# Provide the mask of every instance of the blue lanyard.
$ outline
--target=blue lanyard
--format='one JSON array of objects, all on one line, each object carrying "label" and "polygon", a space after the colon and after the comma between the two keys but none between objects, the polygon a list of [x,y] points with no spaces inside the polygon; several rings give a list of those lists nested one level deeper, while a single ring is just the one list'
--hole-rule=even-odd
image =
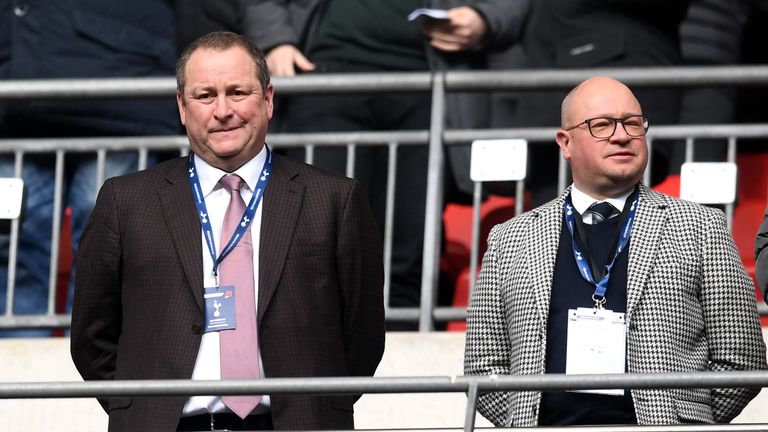
[{"label": "blue lanyard", "polygon": [[601,308],[604,302],[611,270],[615,263],[618,256],[624,249],[629,241],[637,209],[638,195],[636,192],[628,198],[632,200],[628,216],[622,225],[615,253],[610,263],[605,266],[605,274],[600,281],[595,282],[592,272],[578,243],[574,234],[575,213],[573,208],[570,193],[566,199],[564,206],[565,221],[571,235],[574,258],[582,276],[585,280],[596,287],[592,297],[596,304],[596,308]]},{"label": "blue lanyard", "polygon": [[263,168],[262,174],[259,178],[252,196],[245,210],[241,220],[229,241],[223,249],[218,257],[216,251],[212,228],[210,223],[203,193],[196,172],[196,168],[194,160],[194,154],[190,153],[188,160],[189,172],[189,181],[193,191],[199,217],[206,241],[213,263],[213,275],[218,287],[218,266],[235,247],[244,234],[249,227],[259,205],[264,192],[267,186],[272,169],[272,154],[267,146],[266,161]]}]

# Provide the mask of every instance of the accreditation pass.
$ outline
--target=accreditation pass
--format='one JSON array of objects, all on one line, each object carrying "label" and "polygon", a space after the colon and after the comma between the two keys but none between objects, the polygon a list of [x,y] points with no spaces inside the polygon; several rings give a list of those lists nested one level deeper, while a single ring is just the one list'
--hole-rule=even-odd
[{"label": "accreditation pass", "polygon": [[[588,308],[578,308],[568,310],[566,374],[616,374],[625,372],[626,343],[625,314],[604,309]],[[580,392],[622,396],[624,389],[602,389],[600,390],[573,390]]]}]

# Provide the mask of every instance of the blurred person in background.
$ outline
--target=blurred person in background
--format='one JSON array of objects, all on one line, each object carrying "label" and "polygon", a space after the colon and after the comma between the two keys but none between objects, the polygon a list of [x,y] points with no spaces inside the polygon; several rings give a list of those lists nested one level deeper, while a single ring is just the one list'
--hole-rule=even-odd
[{"label": "blurred person in background", "polygon": [[[10,1],[0,0],[0,80],[171,76],[176,55],[174,10],[170,0],[139,0],[128,2],[116,0],[75,0],[64,2],[41,0]],[[179,134],[179,125],[172,99],[69,99],[0,101],[0,138],[60,138]],[[25,195],[21,218],[15,282],[14,314],[47,314],[49,294],[49,275],[55,179],[55,155],[48,153],[28,153],[24,156],[22,176],[25,184]],[[72,245],[74,255],[87,217],[94,204],[98,188],[96,154],[74,152],[66,155],[62,208],[71,207]],[[106,161],[106,177],[137,170],[137,152],[109,152]],[[0,240],[0,311],[5,307],[9,236],[6,230]],[[0,177],[15,177],[13,152],[0,156]],[[0,336],[47,336],[51,331],[22,331],[0,332]]]},{"label": "blurred person in background", "polygon": [[[685,65],[717,66],[722,65],[736,65],[741,63],[741,50],[743,31],[748,11],[750,0],[691,0],[687,14],[680,27],[681,54]],[[735,122],[737,98],[737,88],[732,86],[684,88],[679,123],[683,125],[702,124],[729,124]],[[698,139],[695,143],[693,160],[697,162],[723,162],[726,158],[727,144],[725,139]],[[681,166],[685,161],[685,142],[676,142],[672,148],[669,165],[670,174],[679,175]]]},{"label": "blurred person in background", "polygon": [[759,288],[763,294],[765,302],[768,303],[768,207],[766,207],[764,218],[762,223],[759,228],[755,243],[755,270]]},{"label": "blurred person in background", "polygon": [[[531,3],[531,10],[521,45],[494,60],[496,66],[530,69],[568,69],[591,68],[678,66],[682,64],[679,29],[688,7],[688,0],[670,2],[663,0],[638,1],[634,0],[601,1],[581,0],[539,0]],[[559,112],[560,102],[568,91],[537,91],[505,92],[493,97],[492,126],[496,128],[557,126],[560,121]],[[529,149],[529,167],[526,182],[531,193],[533,206],[542,204],[557,196],[557,177],[550,174],[557,169],[559,158],[555,146],[532,144]],[[637,97],[649,114],[653,124],[677,124],[680,116],[682,91],[677,88],[656,88],[644,87],[636,90]],[[670,153],[669,147],[655,142],[652,179],[654,184],[666,178]]]},{"label": "blurred person in background", "polygon": [[[244,34],[265,50],[270,69],[275,76],[292,76],[297,74],[360,73],[485,69],[489,53],[513,44],[521,35],[530,0],[320,0],[300,1],[278,0],[242,0],[245,15],[242,22]],[[377,130],[424,130],[430,128],[430,94],[389,92],[372,94],[294,96],[282,101],[279,120],[281,132],[315,132]],[[420,302],[428,153],[426,146],[400,146],[398,150],[389,305],[395,307],[417,307]],[[379,227],[383,232],[387,177],[395,173],[387,173],[387,148],[361,147],[356,150],[356,177],[367,186]],[[478,93],[448,93],[446,102],[447,128],[486,128],[489,124],[488,96]],[[467,193],[473,191],[469,176],[469,146],[452,146],[448,151],[447,195],[458,188]],[[341,173],[346,172],[346,151],[341,148],[315,150],[314,164]],[[420,6],[447,10],[447,19],[422,18],[409,22],[408,15]],[[416,328],[413,324],[395,323],[388,327],[394,330]]]}]

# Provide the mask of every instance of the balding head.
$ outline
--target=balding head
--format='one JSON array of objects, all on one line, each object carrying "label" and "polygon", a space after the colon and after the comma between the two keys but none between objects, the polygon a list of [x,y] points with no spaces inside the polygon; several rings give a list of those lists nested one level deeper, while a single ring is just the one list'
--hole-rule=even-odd
[{"label": "balding head", "polygon": [[561,127],[566,129],[584,120],[583,116],[583,112],[587,109],[587,105],[594,105],[606,99],[612,99],[617,100],[626,97],[632,100],[636,106],[635,114],[643,114],[640,105],[633,93],[627,86],[613,78],[606,76],[597,76],[588,79],[579,84],[571,90],[563,100],[561,107]]}]

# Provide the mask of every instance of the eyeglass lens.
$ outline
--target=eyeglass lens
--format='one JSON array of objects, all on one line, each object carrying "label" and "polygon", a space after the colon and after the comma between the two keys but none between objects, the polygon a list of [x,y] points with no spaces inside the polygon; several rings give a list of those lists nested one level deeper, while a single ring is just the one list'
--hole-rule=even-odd
[{"label": "eyeglass lens", "polygon": [[[617,122],[617,119],[606,117],[592,119],[587,122],[591,133],[596,138],[609,138],[614,134]],[[646,131],[646,122],[642,116],[630,116],[623,119],[618,119],[622,124],[626,132],[629,136],[636,137],[645,135]]]}]

